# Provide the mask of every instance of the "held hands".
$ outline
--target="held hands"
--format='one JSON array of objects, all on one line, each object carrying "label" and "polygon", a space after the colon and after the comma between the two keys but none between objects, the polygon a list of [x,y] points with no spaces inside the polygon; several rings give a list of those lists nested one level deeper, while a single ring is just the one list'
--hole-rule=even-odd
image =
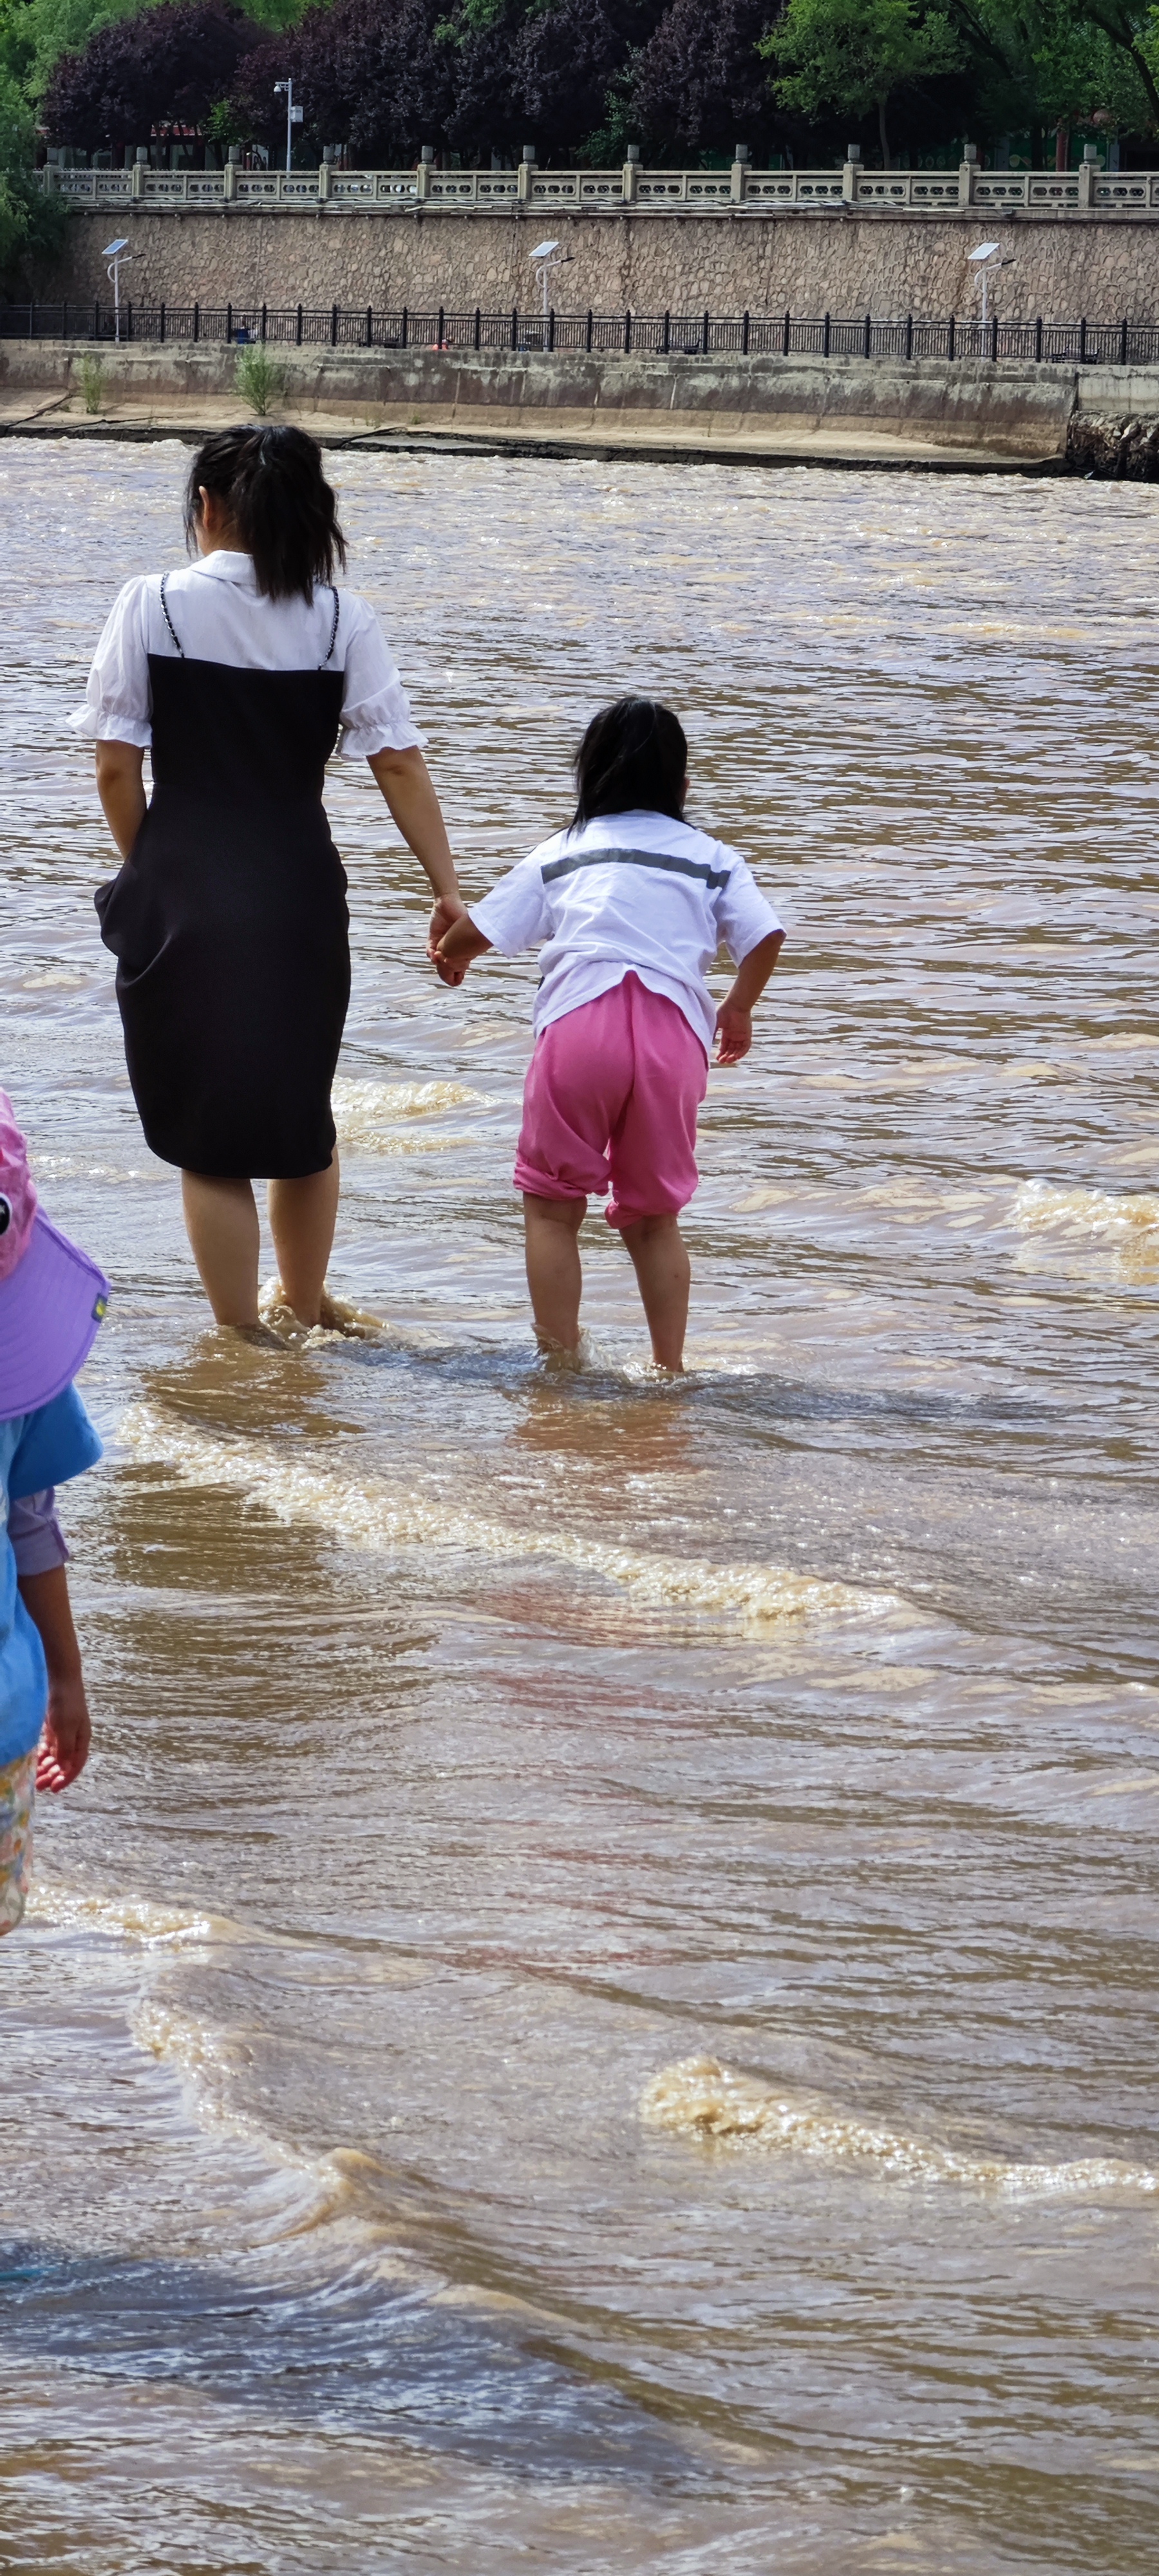
[{"label": "held hands", "polygon": [[78,1671],[75,1677],[51,1682],[44,1732],[38,1755],[36,1775],[36,1790],[58,1793],[72,1784],[85,1766],[90,1746],[91,1726],[83,1680]]},{"label": "held hands", "polygon": [[437,898],[432,911],[428,932],[426,952],[429,961],[437,963],[437,952],[440,944],[455,922],[463,917],[466,907],[458,896],[447,895]]}]

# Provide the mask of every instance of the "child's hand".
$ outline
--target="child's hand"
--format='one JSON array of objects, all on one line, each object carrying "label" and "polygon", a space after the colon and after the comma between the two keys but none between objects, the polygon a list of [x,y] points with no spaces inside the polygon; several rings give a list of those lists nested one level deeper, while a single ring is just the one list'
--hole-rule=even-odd
[{"label": "child's hand", "polygon": [[447,895],[438,898],[433,908],[428,929],[427,950],[428,959],[435,962],[438,947],[456,921],[464,916],[466,908],[460,897]]},{"label": "child's hand", "polygon": [[59,1793],[78,1777],[86,1762],[91,1741],[91,1725],[83,1679],[78,1671],[75,1677],[51,1682],[43,1739],[39,1750],[36,1775],[36,1789]]},{"label": "child's hand", "polygon": [[730,1066],[740,1062],[751,1049],[753,1035],[751,1010],[742,1008],[728,998],[718,1011],[716,1024],[717,1048],[715,1060],[718,1066]]},{"label": "child's hand", "polygon": [[453,988],[461,986],[465,979],[470,959],[460,962],[448,960],[442,953],[442,941],[432,952],[433,962],[440,980],[446,985]]}]

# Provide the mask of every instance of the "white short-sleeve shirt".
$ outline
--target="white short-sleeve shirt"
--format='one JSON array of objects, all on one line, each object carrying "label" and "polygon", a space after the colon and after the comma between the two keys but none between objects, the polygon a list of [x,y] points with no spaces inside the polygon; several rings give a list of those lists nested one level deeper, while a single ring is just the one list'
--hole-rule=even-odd
[{"label": "white short-sleeve shirt", "polygon": [[493,948],[512,955],[544,941],[534,1021],[535,1032],[609,990],[634,971],[647,987],[673,1000],[709,1052],[715,1032],[716,1008],[704,977],[723,944],[737,966],[762,940],[784,928],[739,852],[688,825],[654,812],[635,811],[605,816],[542,843],[468,913]]},{"label": "white short-sleeve shirt", "polygon": [[[340,750],[350,758],[363,758],[384,749],[421,746],[408,700],[372,607],[355,593],[318,586],[311,604],[301,598],[273,601],[259,593],[250,555],[220,549],[168,575],[162,604],[160,575],[139,576],[124,586],[109,615],[90,671],[85,702],[69,720],[75,731],[97,740],[120,740],[146,749],[151,741],[150,654],[210,661],[244,669],[297,670],[324,667],[343,675]],[[336,596],[339,614],[332,654],[330,648]]]}]

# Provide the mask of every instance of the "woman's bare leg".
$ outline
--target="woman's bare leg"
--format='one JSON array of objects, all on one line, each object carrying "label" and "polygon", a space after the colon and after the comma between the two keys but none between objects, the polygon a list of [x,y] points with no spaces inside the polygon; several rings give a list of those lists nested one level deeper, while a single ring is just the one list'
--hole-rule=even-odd
[{"label": "woman's bare leg", "polygon": [[675,1214],[657,1214],[622,1228],[624,1242],[632,1258],[652,1341],[653,1357],[658,1365],[675,1373],[682,1372],[690,1288],[690,1263]]},{"label": "woman's bare leg", "polygon": [[251,1183],[248,1179],[222,1178],[182,1172],[182,1192],[186,1226],[195,1261],[217,1323],[245,1327],[258,1324],[259,1221]]},{"label": "woman's bare leg", "polygon": [[587,1208],[587,1198],[556,1200],[524,1193],[527,1276],[537,1336],[542,1349],[575,1353],[580,1347],[579,1313],[582,1291],[582,1275],[577,1236]]},{"label": "woman's bare leg", "polygon": [[319,1324],[323,1315],[323,1291],[334,1235],[339,1195],[339,1161],[336,1149],[328,1169],[301,1178],[270,1180],[268,1193],[269,1215],[280,1280],[287,1302],[300,1322],[308,1326]]}]

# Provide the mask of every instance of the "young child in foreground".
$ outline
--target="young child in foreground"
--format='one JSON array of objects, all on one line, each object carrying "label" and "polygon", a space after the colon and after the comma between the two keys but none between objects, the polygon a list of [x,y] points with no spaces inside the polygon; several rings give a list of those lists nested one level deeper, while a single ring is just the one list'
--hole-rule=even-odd
[{"label": "young child in foreground", "polygon": [[90,1722],[65,1570],[68,1554],[56,1517],[54,1487],[96,1463],[102,1446],[71,1381],[87,1355],[106,1307],[109,1286],[96,1266],[42,1215],[9,1099],[0,1091],[0,1486],[5,1526],[0,1537],[0,1936],[17,1927],[24,1912],[31,1859],[32,1812],[36,1788],[60,1792],[80,1775],[89,1750]]},{"label": "young child in foreground", "polygon": [[[587,729],[576,760],[577,806],[570,828],[541,844],[442,937],[435,960],[443,982],[460,984],[471,960],[493,947],[509,955],[545,942],[514,1179],[524,1201],[527,1271],[538,1341],[547,1352],[578,1354],[582,1279],[577,1237],[590,1193],[612,1192],[606,1221],[620,1232],[632,1259],[658,1366],[682,1370],[691,1273],[677,1218],[697,1188],[696,1128],[714,1034],[721,1067],[739,1063],[752,1045],[751,1013],[776,965],[784,929],[737,852],[684,823],[688,744],[675,713],[656,701],[627,697],[599,712]],[[735,983],[717,1011],[704,978],[723,944],[737,968]]]}]

